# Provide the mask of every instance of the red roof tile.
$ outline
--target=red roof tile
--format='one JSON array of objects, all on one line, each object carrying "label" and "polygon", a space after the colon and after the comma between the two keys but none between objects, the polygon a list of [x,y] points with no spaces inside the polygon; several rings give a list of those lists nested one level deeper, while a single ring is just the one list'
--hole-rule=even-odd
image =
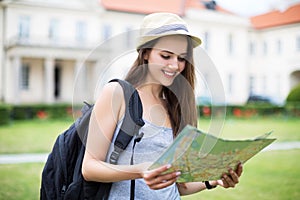
[{"label": "red roof tile", "polygon": [[147,14],[155,12],[170,12],[175,13],[179,15],[184,15],[185,5],[185,0],[101,0],[101,2],[104,7],[105,8],[109,10],[114,10],[126,12],[140,13]]},{"label": "red roof tile", "polygon": [[264,14],[252,17],[253,18],[250,18],[252,24],[254,28],[259,29],[269,28],[278,26],[296,23],[299,23],[300,21],[300,4],[299,4],[292,6],[283,12],[278,11],[274,11]]},{"label": "red roof tile", "polygon": [[[102,6],[108,10],[111,10],[127,12],[147,14],[155,12],[168,12],[175,13],[182,16],[186,13],[185,12],[186,8],[193,8],[201,10],[207,9],[205,5],[204,6],[204,2],[209,2],[212,0],[102,0],[100,1],[102,5]],[[227,13],[231,13],[218,5],[216,5],[215,10],[220,12]]]}]

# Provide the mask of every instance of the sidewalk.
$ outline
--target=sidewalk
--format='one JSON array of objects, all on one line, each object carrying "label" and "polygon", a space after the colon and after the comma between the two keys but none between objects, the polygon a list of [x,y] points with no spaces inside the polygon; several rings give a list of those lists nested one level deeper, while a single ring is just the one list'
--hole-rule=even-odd
[{"label": "sidewalk", "polygon": [[0,155],[0,164],[11,164],[28,163],[45,163],[47,159],[48,155],[49,154],[43,153],[29,154],[23,153],[25,154],[4,154]]},{"label": "sidewalk", "polygon": [[[48,155],[48,153],[42,153],[38,154],[4,154],[0,155],[0,164],[10,164],[29,163],[45,163],[47,159]],[[293,142],[280,142],[274,143],[264,149],[263,150],[263,151],[282,150],[296,149],[300,149],[300,141],[297,141]]]},{"label": "sidewalk", "polygon": [[292,142],[277,142],[273,143],[265,148],[264,150],[263,148],[263,151],[280,150],[298,149],[300,149],[300,141],[294,141]]}]

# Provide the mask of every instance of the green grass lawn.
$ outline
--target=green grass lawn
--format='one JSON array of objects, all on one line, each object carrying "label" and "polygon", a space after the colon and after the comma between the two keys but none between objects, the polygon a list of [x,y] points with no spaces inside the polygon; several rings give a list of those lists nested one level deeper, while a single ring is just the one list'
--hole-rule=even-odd
[{"label": "green grass lawn", "polygon": [[[239,184],[235,189],[224,189],[220,187],[210,191],[203,191],[196,194],[183,197],[183,200],[216,199],[221,200],[226,200],[230,199],[235,200],[251,200],[255,199],[260,200],[293,200],[300,199],[300,192],[299,188],[300,182],[300,162],[297,161],[300,156],[300,149],[296,150],[276,151],[270,151],[262,152],[254,157],[244,165],[244,171]],[[35,163],[33,164],[20,164],[0,165],[0,174],[1,180],[0,195],[0,199],[7,200],[39,200],[40,176],[43,166],[41,163]]]},{"label": "green grass lawn", "polygon": [[0,154],[7,153],[35,153],[48,152],[51,150],[57,136],[69,127],[73,122],[70,118],[69,120],[37,120],[21,121],[17,121],[10,125],[4,126],[0,126]]},{"label": "green grass lawn", "polygon": [[[184,197],[183,200],[210,199],[226,200],[230,199],[243,200],[261,199],[266,200],[289,200],[300,199],[299,184],[300,186],[300,162],[298,162],[300,155],[300,149],[295,150],[277,151],[271,151],[261,152],[245,164],[243,176],[241,177],[240,184],[234,189],[225,189],[219,188],[209,191],[204,191],[200,193]],[[19,121],[7,126],[0,126],[0,153],[37,153],[50,151],[57,136],[69,127],[74,121],[70,120],[45,120]],[[234,139],[253,138],[262,134],[274,130],[272,137],[278,138],[278,141],[300,141],[300,132],[299,130],[300,118],[285,118],[259,117],[261,118],[245,119],[227,118],[223,125],[223,131],[220,137]],[[0,165],[0,175],[1,179],[0,196],[0,200],[30,200],[39,199],[40,177],[44,164],[42,163],[33,163],[29,164],[18,164]],[[209,119],[200,119],[199,124],[199,128],[205,131],[209,130],[211,123]]]},{"label": "green grass lawn", "polygon": [[2,200],[39,200],[39,193],[41,172],[44,165],[43,163],[31,163],[29,164],[18,164],[0,165],[0,178],[1,176],[0,199]]},{"label": "green grass lawn", "polygon": [[[261,117],[245,119],[233,118],[226,118],[224,121],[220,120],[215,124],[222,127],[219,137],[230,139],[245,139],[254,138],[268,132],[273,131],[271,137],[277,138],[277,142],[288,141],[300,141],[300,131],[299,126],[300,122],[300,118],[273,117],[272,116],[268,117]],[[207,119],[200,119],[199,121],[198,128],[206,132],[209,130],[214,130],[214,123]],[[213,134],[217,134],[214,131]]]},{"label": "green grass lawn", "polygon": [[[71,119],[67,120],[37,120],[16,122],[7,126],[0,126],[0,153],[33,153],[48,152],[51,150],[57,136],[69,127],[73,121]],[[262,135],[262,134],[273,130],[272,137],[276,137],[280,141],[300,141],[300,129],[299,131],[300,118],[273,118],[270,117],[266,118],[241,119],[231,118],[227,118],[221,125],[224,127],[220,137],[232,139],[253,138]],[[199,119],[199,129],[206,131],[210,129],[211,121],[207,119]]]}]

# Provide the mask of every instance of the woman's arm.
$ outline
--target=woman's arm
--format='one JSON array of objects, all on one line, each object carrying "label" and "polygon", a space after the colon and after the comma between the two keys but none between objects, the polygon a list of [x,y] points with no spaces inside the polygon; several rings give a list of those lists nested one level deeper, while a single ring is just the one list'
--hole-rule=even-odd
[{"label": "woman's arm", "polygon": [[[216,186],[220,185],[221,187],[228,188],[234,188],[237,183],[238,185],[239,181],[239,177],[241,176],[243,169],[241,162],[239,165],[238,163],[237,169],[234,171],[231,169],[228,170],[228,174],[225,174],[223,175],[221,180],[209,181],[209,184],[212,186]],[[179,191],[182,196],[185,195],[187,195],[199,192],[205,189],[206,189],[206,187],[205,183],[201,182],[191,182],[189,183],[179,183],[177,184]]]},{"label": "woman's arm", "polygon": [[139,178],[143,178],[150,188],[155,189],[160,189],[168,186],[174,183],[179,174],[175,172],[164,174],[163,173],[169,169],[169,166],[162,166],[154,170],[148,171],[146,170],[151,163],[145,163],[134,165],[113,165],[105,162],[107,152],[111,143],[117,123],[125,113],[125,105],[123,91],[120,85],[116,83],[110,83],[105,86],[96,102],[91,116],[85,154],[82,166],[82,174],[86,181],[110,182],[114,182]]},{"label": "woman's arm", "polygon": [[101,92],[100,97],[97,99],[91,116],[87,141],[85,154],[82,166],[82,172],[85,179],[89,181],[112,182],[117,181],[137,178],[141,177],[142,166],[136,165],[132,166],[128,165],[115,165],[109,164],[105,162],[106,156],[112,140],[115,129],[119,120],[124,114],[125,108],[124,97],[123,92],[121,86],[117,83],[110,83],[106,84]]}]

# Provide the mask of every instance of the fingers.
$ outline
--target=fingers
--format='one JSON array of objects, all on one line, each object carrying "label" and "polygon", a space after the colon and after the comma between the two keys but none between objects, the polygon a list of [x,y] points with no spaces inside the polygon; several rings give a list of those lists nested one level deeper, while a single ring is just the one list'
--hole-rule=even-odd
[{"label": "fingers", "polygon": [[156,169],[150,171],[146,171],[143,176],[144,179],[146,180],[150,180],[154,179],[161,174],[169,169],[170,169],[171,166],[169,165],[165,165],[163,166],[162,166]]},{"label": "fingers", "polygon": [[222,177],[222,183],[219,184],[221,185],[225,188],[233,187],[234,189],[235,185],[239,183],[239,177],[241,176],[243,169],[242,165],[240,162],[237,167],[236,171],[234,171],[230,168],[228,171],[228,174],[224,174]]},{"label": "fingers", "polygon": [[176,171],[175,173],[167,174],[170,176],[160,176],[154,179],[154,181],[150,182],[151,183],[147,185],[150,187],[150,188],[155,190],[164,188],[169,186],[176,182],[177,178]]},{"label": "fingers", "polygon": [[229,174],[227,175],[228,174],[224,174],[222,178],[223,186],[225,188],[233,187],[233,189],[238,182],[239,182],[238,177],[235,172],[231,169],[230,171],[229,169]]},{"label": "fingers", "polygon": [[242,163],[239,163],[239,164],[236,171],[237,175],[240,177],[243,171],[243,168]]},{"label": "fingers", "polygon": [[170,165],[166,165],[158,168],[154,170],[148,171],[146,173],[145,172],[143,177],[144,179],[146,184],[152,189],[161,189],[169,186],[176,182],[176,181],[179,175],[180,177],[180,172],[178,172],[164,173],[171,167]]}]

